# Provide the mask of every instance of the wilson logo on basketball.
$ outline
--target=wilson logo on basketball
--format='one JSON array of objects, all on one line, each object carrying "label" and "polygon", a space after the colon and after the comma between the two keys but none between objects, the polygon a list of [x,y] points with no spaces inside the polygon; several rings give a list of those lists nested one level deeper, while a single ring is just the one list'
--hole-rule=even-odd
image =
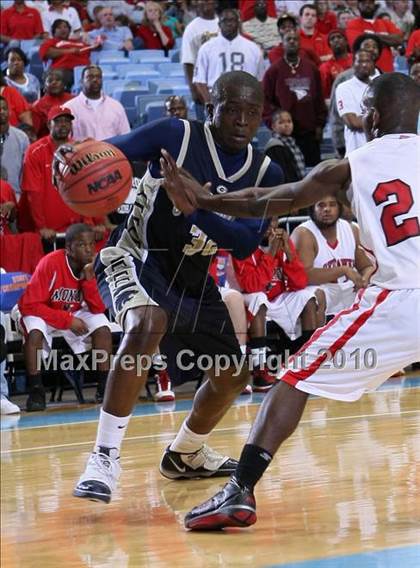
[{"label": "wilson logo on basketball", "polygon": [[118,155],[111,149],[107,149],[99,152],[93,153],[87,153],[81,158],[76,161],[71,165],[70,170],[71,174],[75,175],[87,166],[99,160],[106,158],[114,158]]},{"label": "wilson logo on basketball", "polygon": [[122,179],[121,174],[119,170],[115,170],[115,171],[102,177],[93,183],[88,183],[88,188],[89,194],[94,194],[99,191],[107,189],[110,186],[114,184],[118,181]]}]

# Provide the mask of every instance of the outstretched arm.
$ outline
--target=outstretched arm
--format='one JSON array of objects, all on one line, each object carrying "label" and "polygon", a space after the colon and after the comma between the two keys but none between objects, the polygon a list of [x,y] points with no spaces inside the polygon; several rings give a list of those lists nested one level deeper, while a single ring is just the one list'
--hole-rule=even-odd
[{"label": "outstretched arm", "polygon": [[165,177],[164,186],[169,196],[180,210],[185,206],[191,207],[191,203],[197,208],[213,211],[239,217],[253,217],[262,218],[277,215],[286,215],[293,211],[310,205],[328,195],[337,195],[345,192],[350,181],[350,168],[348,160],[329,160],[321,163],[312,170],[303,180],[270,188],[251,188],[220,195],[212,195],[206,186],[204,188],[193,178],[178,169],[174,160],[167,152],[162,150],[165,160],[161,160],[162,172]]}]

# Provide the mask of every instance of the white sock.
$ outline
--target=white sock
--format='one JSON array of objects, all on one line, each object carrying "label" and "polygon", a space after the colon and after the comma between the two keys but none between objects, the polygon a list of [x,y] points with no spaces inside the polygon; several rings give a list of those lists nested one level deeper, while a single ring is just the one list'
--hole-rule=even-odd
[{"label": "white sock", "polygon": [[170,446],[170,450],[180,453],[193,453],[201,448],[206,442],[210,434],[197,434],[190,430],[186,424],[186,421],[184,421],[175,439]]},{"label": "white sock", "polygon": [[95,444],[95,451],[97,451],[99,447],[114,448],[117,450],[119,455],[122,442],[126,432],[127,426],[131,417],[131,413],[128,417],[118,417],[105,412],[101,407],[97,436]]},{"label": "white sock", "polygon": [[247,349],[247,348],[246,344],[242,344],[244,345],[240,345],[240,348],[242,355],[246,355]]},{"label": "white sock", "polygon": [[261,347],[259,348],[252,348],[251,351],[251,355],[252,365],[254,369],[263,368],[266,362],[266,354],[267,348],[265,347]]}]

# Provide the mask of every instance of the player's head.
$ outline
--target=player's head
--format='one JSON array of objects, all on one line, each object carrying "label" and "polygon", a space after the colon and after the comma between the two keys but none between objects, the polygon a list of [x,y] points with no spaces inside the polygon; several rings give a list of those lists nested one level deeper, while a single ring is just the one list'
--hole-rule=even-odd
[{"label": "player's head", "polygon": [[95,238],[93,229],[88,225],[82,223],[78,223],[69,226],[65,235],[65,244],[66,252],[70,259],[72,259],[76,266],[81,269],[88,263],[92,262],[95,251]]},{"label": "player's head", "polygon": [[292,116],[287,110],[277,109],[272,116],[272,131],[280,135],[287,136],[292,136],[294,126]]},{"label": "player's head", "polygon": [[392,133],[417,133],[417,125],[420,108],[420,86],[410,77],[401,73],[386,73],[376,78],[371,82],[364,95],[362,105],[363,127],[368,140]]},{"label": "player's head", "polygon": [[184,97],[176,95],[170,95],[165,101],[165,105],[166,115],[169,116],[178,118],[183,119],[188,119],[188,110],[186,102]]},{"label": "player's head", "polygon": [[102,71],[100,67],[96,65],[89,65],[83,69],[81,77],[82,90],[84,94],[87,98],[98,98],[101,92],[103,80],[102,79]]},{"label": "player's head", "polygon": [[223,10],[220,15],[219,24],[221,35],[225,38],[230,41],[234,39],[238,35],[240,27],[240,20],[238,12],[236,10],[229,8]]},{"label": "player's head", "polygon": [[3,127],[7,127],[9,124],[9,110],[7,101],[4,97],[0,95],[0,128]]},{"label": "player's head", "polygon": [[317,202],[309,208],[309,215],[313,221],[320,230],[335,226],[342,212],[342,205],[334,195],[330,195]]},{"label": "player's head", "polygon": [[216,140],[225,151],[235,153],[245,149],[256,133],[261,122],[264,99],[261,83],[251,74],[241,71],[232,71],[221,75],[215,83],[212,90],[212,102],[207,105],[207,111],[210,119],[212,132]]}]

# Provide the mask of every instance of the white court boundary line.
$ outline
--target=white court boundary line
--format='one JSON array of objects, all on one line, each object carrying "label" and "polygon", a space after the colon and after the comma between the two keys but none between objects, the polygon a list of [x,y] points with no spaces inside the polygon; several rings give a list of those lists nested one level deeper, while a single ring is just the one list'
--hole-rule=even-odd
[{"label": "white court boundary line", "polygon": [[[408,410],[395,413],[365,414],[337,417],[315,418],[307,420],[301,420],[298,424],[311,424],[319,422],[323,423],[331,421],[350,420],[364,418],[389,417],[399,417],[405,414],[420,414],[420,410]],[[34,447],[1,451],[0,455],[8,455],[16,453],[24,453],[55,449],[81,446],[94,444],[94,440],[87,441]],[[146,435],[133,436],[124,438],[124,441],[154,439],[172,439],[174,434],[172,433],[165,433]],[[211,432],[223,432],[249,430],[252,424],[244,426],[240,426],[225,428],[216,428]],[[143,416],[136,416],[132,418],[143,418]],[[9,429],[2,432],[10,431]],[[80,425],[80,422],[75,423]]]}]

